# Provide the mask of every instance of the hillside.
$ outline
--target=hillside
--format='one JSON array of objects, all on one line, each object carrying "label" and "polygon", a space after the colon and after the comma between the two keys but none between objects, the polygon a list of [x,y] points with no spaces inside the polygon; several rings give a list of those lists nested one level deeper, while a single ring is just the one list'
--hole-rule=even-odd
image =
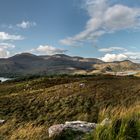
[{"label": "hillside", "polygon": [[114,62],[109,62],[111,63],[107,62],[109,63],[95,64],[94,66],[95,68],[100,70],[103,71],[113,71],[111,72],[115,71],[113,72],[120,71],[135,70],[140,70],[140,64],[137,64],[132,62],[128,60],[124,60],[126,61]]},{"label": "hillside", "polygon": [[[89,76],[85,77],[75,76],[70,77],[66,76],[64,77],[42,77],[33,79],[23,80],[19,80],[11,81],[0,84],[0,118],[7,121],[2,125],[0,125],[0,139],[9,140],[13,140],[17,139],[24,140],[28,140],[32,139],[36,140],[41,139],[47,140],[48,136],[47,131],[48,127],[54,124],[63,123],[66,121],[79,120],[91,122],[100,122],[103,118],[108,117],[115,121],[120,118],[123,122],[125,117],[129,120],[128,116],[134,122],[137,117],[139,118],[139,116],[135,115],[139,113],[140,93],[140,79],[135,77],[126,77],[104,76]],[[101,139],[99,140],[114,140],[107,137],[107,132],[101,128],[96,133],[95,132],[96,136],[101,135],[99,132],[106,135],[107,138]],[[131,135],[131,133],[122,133],[123,136],[127,136],[133,139],[135,137],[140,138],[138,134]],[[90,140],[89,136],[84,136],[87,138],[84,140]],[[133,129],[133,127],[129,126],[129,130]],[[108,136],[115,136],[113,133]],[[82,82],[84,86],[80,86]],[[135,131],[139,131],[138,127]],[[119,132],[119,125],[117,130]],[[127,122],[124,123],[127,125]]]},{"label": "hillside", "polygon": [[28,53],[21,53],[23,54],[18,54],[9,58],[5,59],[0,59],[0,76],[9,77],[21,76],[28,75],[43,75],[62,74],[83,74],[96,73],[97,70],[99,73],[103,73],[107,71],[116,71],[135,70],[139,70],[140,68],[140,64],[136,64],[130,61],[114,62],[110,63],[106,63],[101,60],[94,58],[87,58],[79,57],[77,56],[73,57],[66,55],[62,54],[58,54],[50,56],[39,56]]},{"label": "hillside", "polygon": [[57,74],[68,73],[72,73],[79,70],[93,70],[92,64],[98,63],[102,63],[102,61],[97,59],[87,59],[80,57],[72,57],[65,55],[60,54],[49,56],[37,56],[32,54],[26,53],[21,53],[23,54],[18,54],[12,57],[5,59],[0,59],[0,75],[5,76],[17,75],[22,76],[20,75],[35,74]]}]

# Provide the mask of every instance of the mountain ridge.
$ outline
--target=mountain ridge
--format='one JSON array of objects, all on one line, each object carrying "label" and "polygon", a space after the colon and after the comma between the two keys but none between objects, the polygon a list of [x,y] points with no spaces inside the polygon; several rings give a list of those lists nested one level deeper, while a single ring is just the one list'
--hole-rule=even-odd
[{"label": "mountain ridge", "polygon": [[76,56],[69,56],[64,54],[46,55],[36,55],[29,53],[20,53],[22,54],[17,54],[11,57],[3,59],[2,57],[0,60],[0,75],[6,76],[9,75],[19,75],[38,74],[77,74],[82,72],[82,74],[86,74],[89,72],[97,70],[101,72],[100,73],[108,71],[117,71],[132,70],[136,70],[140,69],[140,64],[134,63],[129,60],[120,61],[110,62],[105,62],[99,59],[95,58],[87,58]]}]

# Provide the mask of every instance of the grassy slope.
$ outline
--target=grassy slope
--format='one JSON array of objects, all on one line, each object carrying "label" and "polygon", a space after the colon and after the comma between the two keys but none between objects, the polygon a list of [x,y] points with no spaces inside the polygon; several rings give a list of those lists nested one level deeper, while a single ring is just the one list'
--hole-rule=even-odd
[{"label": "grassy slope", "polygon": [[[33,139],[47,139],[47,128],[51,125],[59,123],[64,123],[65,121],[78,120],[82,120],[92,122],[97,122],[101,121],[104,117],[110,117],[115,123],[118,118],[126,118],[126,114],[130,113],[129,117],[134,113],[134,109],[138,112],[135,104],[140,102],[140,78],[130,77],[124,77],[102,76],[93,76],[91,77],[83,77],[43,78],[39,78],[26,81],[4,83],[0,85],[0,119],[4,119],[7,120],[5,124],[0,126],[0,139],[24,139],[28,140]],[[99,128],[94,135],[88,136],[84,139],[94,139],[98,140],[101,139],[100,135],[102,134],[106,135],[107,132],[104,132],[104,128]],[[86,85],[84,87],[80,87],[80,83],[84,83]],[[111,132],[113,131],[112,127],[110,126],[108,131]],[[117,138],[114,135],[114,138],[111,137],[110,140]],[[132,111],[127,112],[128,108]],[[123,116],[121,112],[125,112]],[[105,140],[109,140],[108,136]],[[114,134],[110,133],[109,136]]]}]

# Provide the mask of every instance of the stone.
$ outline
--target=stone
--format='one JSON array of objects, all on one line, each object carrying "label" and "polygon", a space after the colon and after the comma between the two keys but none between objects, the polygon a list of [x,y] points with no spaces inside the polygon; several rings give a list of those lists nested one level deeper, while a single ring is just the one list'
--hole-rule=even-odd
[{"label": "stone", "polygon": [[48,130],[49,136],[50,137],[57,135],[59,135],[63,130],[65,126],[63,125],[65,124],[59,124],[51,126]]},{"label": "stone", "polygon": [[75,121],[65,122],[65,124],[59,124],[51,126],[48,130],[49,134],[49,137],[57,136],[61,135],[65,132],[68,132],[70,130],[77,133],[80,132],[82,134],[84,134],[92,132],[96,127],[101,126],[107,126],[111,124],[111,120],[109,118],[105,118],[102,122],[97,124],[95,123],[91,123],[84,121]]},{"label": "stone", "polygon": [[49,138],[50,137],[57,135],[58,135],[64,131],[69,130],[76,131],[84,133],[92,132],[91,131],[96,128],[96,124],[94,123],[90,123],[83,121],[72,121],[70,122],[65,122],[65,124],[60,124],[51,126],[48,130],[49,134]]}]

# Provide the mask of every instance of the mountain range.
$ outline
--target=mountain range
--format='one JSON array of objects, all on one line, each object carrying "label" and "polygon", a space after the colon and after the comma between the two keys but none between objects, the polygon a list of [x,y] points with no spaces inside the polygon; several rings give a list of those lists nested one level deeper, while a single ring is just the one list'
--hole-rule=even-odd
[{"label": "mountain range", "polygon": [[63,54],[48,55],[44,55],[38,56],[33,54],[27,53],[21,53],[8,58],[4,58],[0,59],[0,76],[22,75],[35,74],[77,74],[96,73],[101,73],[109,71],[110,72],[134,70],[139,70],[140,68],[140,64],[134,63],[128,60],[122,61],[113,62],[109,63],[103,62],[102,60],[95,58],[85,58],[76,56],[74,57]]}]

